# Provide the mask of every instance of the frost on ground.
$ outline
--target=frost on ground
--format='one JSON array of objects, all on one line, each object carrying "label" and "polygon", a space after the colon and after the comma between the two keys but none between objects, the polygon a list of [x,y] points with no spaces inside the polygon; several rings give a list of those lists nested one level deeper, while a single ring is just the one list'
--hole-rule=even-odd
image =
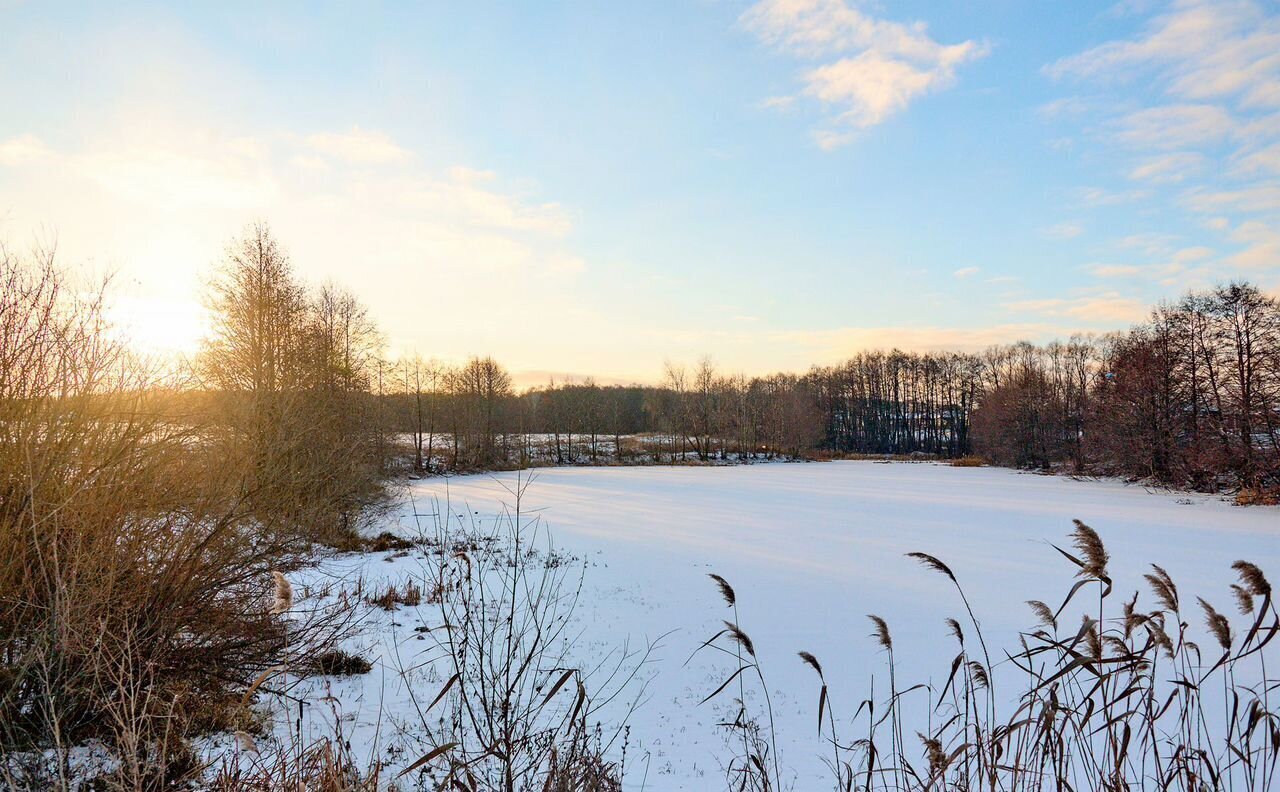
[{"label": "frost on ground", "polygon": [[[990,468],[954,468],[942,465],[839,462],[755,467],[545,469],[535,473],[520,508],[552,532],[556,562],[581,565],[584,577],[574,654],[582,667],[601,666],[657,642],[635,682],[600,713],[606,731],[627,717],[626,789],[693,790],[723,788],[729,736],[717,725],[731,715],[728,695],[700,704],[735,667],[722,654],[695,651],[729,616],[709,573],[725,577],[736,589],[741,626],[751,637],[771,691],[782,775],[796,789],[823,788],[830,777],[816,733],[818,685],[796,652],[810,651],[822,661],[836,713],[851,716],[873,681],[883,691],[886,662],[865,615],[880,614],[893,634],[899,679],[942,683],[952,653],[943,618],[965,615],[950,583],[903,556],[921,550],[944,560],[962,581],[991,646],[1011,647],[1033,620],[1024,600],[1060,601],[1072,584],[1074,569],[1048,543],[1062,544],[1076,517],[1092,525],[1107,543],[1117,591],[1135,592],[1151,562],[1166,568],[1188,597],[1199,594],[1228,612],[1232,562],[1241,557],[1280,575],[1280,508],[1239,508],[1214,497],[1150,491],[1113,482],[1077,481]],[[347,596],[361,601],[361,628],[345,647],[373,662],[372,672],[352,677],[311,677],[297,687],[304,738],[328,736],[337,724],[358,758],[380,761],[393,775],[425,753],[420,706],[434,697],[447,678],[425,630],[438,627],[438,609],[424,601],[387,610],[366,603],[391,586],[422,585],[437,556],[430,545],[386,552],[332,555],[295,578],[299,599]],[[415,481],[402,506],[388,517],[387,529],[407,538],[429,533],[444,513],[483,529],[514,505],[512,493],[527,473]],[[206,755],[237,750],[230,736],[209,740]],[[290,728],[277,711],[276,733]],[[298,719],[298,704],[290,703],[288,720]]]}]

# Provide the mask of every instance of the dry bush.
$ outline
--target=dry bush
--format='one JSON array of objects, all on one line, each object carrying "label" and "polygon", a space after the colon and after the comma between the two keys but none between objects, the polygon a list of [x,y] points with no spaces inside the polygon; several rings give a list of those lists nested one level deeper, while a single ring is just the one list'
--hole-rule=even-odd
[{"label": "dry bush", "polygon": [[[74,781],[66,757],[71,747],[89,738],[103,738],[119,759],[119,783],[131,789],[159,788],[181,760],[183,738],[198,724],[210,727],[207,705],[244,690],[261,672],[326,643],[342,630],[340,614],[294,612],[287,633],[281,614],[272,614],[272,573],[292,563],[294,547],[262,534],[244,508],[244,489],[235,465],[206,453],[199,421],[175,413],[161,384],[104,330],[101,290],[89,295],[56,267],[51,253],[23,259],[0,250],[0,780],[22,789],[34,773],[49,772],[38,788],[69,788]],[[29,767],[32,754],[46,758],[44,770]]]},{"label": "dry bush", "polygon": [[983,457],[975,455],[968,455],[951,460],[950,465],[954,467],[984,467],[987,463]]},{"label": "dry bush", "polygon": [[1234,500],[1237,505],[1244,506],[1269,506],[1280,505],[1280,491],[1246,487],[1238,491]]}]

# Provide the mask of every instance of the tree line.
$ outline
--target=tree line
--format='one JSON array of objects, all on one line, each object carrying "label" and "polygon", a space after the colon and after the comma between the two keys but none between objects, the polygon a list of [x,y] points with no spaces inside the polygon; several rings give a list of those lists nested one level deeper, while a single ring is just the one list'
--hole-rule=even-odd
[{"label": "tree line", "polygon": [[708,358],[689,368],[669,363],[660,385],[603,386],[590,381],[554,383],[516,393],[508,373],[492,358],[475,358],[457,368],[415,358],[398,363],[400,390],[385,397],[395,430],[413,436],[415,469],[421,472],[556,463],[712,461],[804,456],[903,455],[955,458],[978,454],[995,464],[1143,478],[1212,491],[1226,487],[1275,488],[1280,470],[1280,303],[1251,284],[1231,283],[1154,307],[1148,319],[1126,330],[1041,344],[1022,342],[993,346],[979,353],[867,351],[833,366],[815,366],[805,373],[748,377],[720,372]]}]

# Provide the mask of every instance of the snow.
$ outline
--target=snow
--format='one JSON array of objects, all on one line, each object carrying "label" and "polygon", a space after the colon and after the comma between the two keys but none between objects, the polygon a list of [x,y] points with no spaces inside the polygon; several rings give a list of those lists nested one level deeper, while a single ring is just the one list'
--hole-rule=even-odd
[{"label": "snow", "polygon": [[[1141,589],[1140,576],[1153,561],[1168,569],[1188,599],[1197,593],[1231,614],[1227,585],[1235,580],[1230,563],[1243,557],[1280,576],[1280,507],[1236,507],[1216,497],[1147,490],[1113,481],[1082,481],[989,468],[955,468],[940,464],[835,462],[723,467],[548,468],[534,472],[520,509],[549,527],[558,548],[586,561],[580,652],[587,666],[627,639],[633,647],[664,635],[646,668],[642,705],[630,718],[626,789],[695,790],[723,787],[726,735],[716,726],[731,706],[729,695],[699,705],[734,668],[721,654],[692,652],[731,616],[707,574],[723,575],[737,591],[740,627],[752,637],[773,699],[783,776],[798,790],[828,785],[815,725],[818,684],[795,652],[812,651],[824,666],[837,719],[851,717],[874,677],[883,691],[886,659],[872,638],[868,613],[885,617],[893,634],[899,680],[942,682],[955,651],[942,619],[964,613],[950,582],[903,556],[910,551],[925,551],[947,562],[964,585],[995,655],[1034,622],[1024,600],[1062,601],[1075,571],[1048,543],[1064,545],[1076,517],[1096,528],[1108,546],[1118,595]],[[394,768],[406,766],[423,752],[413,732],[420,727],[398,670],[421,663],[420,652],[431,644],[413,629],[433,622],[435,608],[426,604],[389,613],[372,608],[351,646],[375,662],[373,672],[359,677],[307,679],[296,692],[310,699],[303,731],[316,737],[329,733],[335,712],[359,757],[380,759]],[[414,481],[401,507],[388,516],[386,528],[406,537],[429,531],[436,507],[490,525],[529,472]],[[362,578],[365,591],[421,574],[433,556],[419,549],[405,556],[384,553],[335,555],[301,576],[305,596],[327,578],[336,592]],[[410,674],[419,698],[433,698],[443,679],[429,664]],[[208,753],[229,747],[228,737],[207,744]]]}]

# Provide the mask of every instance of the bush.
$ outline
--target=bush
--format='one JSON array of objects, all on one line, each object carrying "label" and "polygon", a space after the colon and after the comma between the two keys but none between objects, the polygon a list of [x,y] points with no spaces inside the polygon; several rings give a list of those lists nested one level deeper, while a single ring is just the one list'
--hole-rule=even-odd
[{"label": "bush", "polygon": [[57,269],[50,254],[23,261],[0,250],[0,481],[0,781],[20,789],[43,771],[29,759],[43,756],[62,787],[68,784],[62,762],[71,747],[89,738],[102,738],[118,758],[117,782],[138,790],[172,774],[171,764],[183,755],[183,738],[196,727],[211,728],[209,702],[239,695],[266,669],[315,653],[344,630],[340,612],[293,612],[286,617],[273,607],[273,573],[290,567],[298,547],[263,533],[242,507],[242,482],[234,461],[208,455],[198,421],[174,414],[163,385],[103,332],[101,289],[89,299]]},{"label": "bush", "polygon": [[1242,506],[1272,506],[1280,504],[1280,491],[1274,491],[1261,488],[1251,488],[1247,487],[1240,489],[1235,498],[1235,504]]}]

